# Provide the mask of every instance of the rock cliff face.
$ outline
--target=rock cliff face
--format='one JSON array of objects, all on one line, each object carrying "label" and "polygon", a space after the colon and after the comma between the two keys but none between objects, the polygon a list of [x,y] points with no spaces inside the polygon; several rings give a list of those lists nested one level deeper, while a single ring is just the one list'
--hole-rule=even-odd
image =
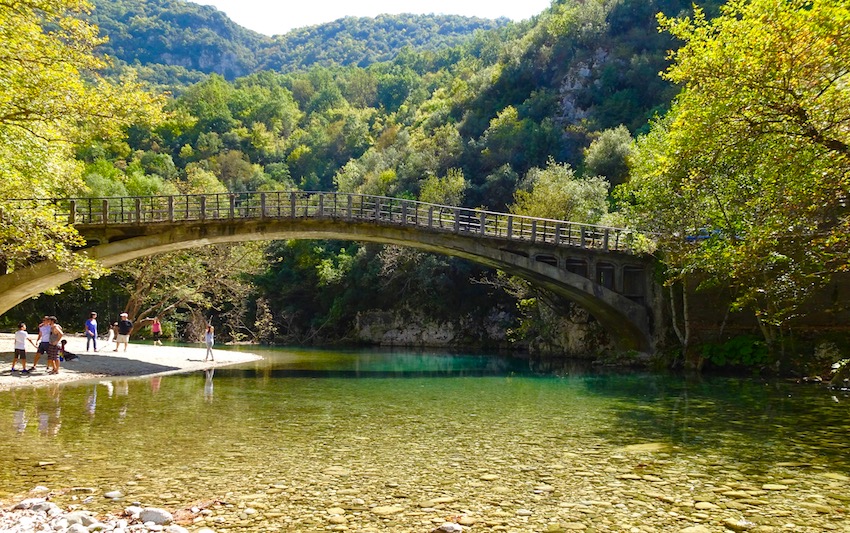
[{"label": "rock cliff face", "polygon": [[527,350],[531,353],[562,358],[596,359],[602,353],[614,353],[615,347],[609,335],[591,315],[579,306],[571,304],[566,316],[559,316],[553,311],[547,319],[552,326],[527,343],[508,343],[508,332],[516,326],[516,316],[504,310],[491,310],[479,316],[465,316],[461,320],[441,322],[418,311],[393,312],[376,310],[358,314],[354,333],[357,341],[365,343],[386,346],[431,347],[455,348],[462,347],[482,347]]},{"label": "rock cliff face", "polygon": [[468,315],[456,321],[440,322],[416,310],[406,310],[402,312],[375,310],[358,314],[355,329],[355,338],[361,342],[385,346],[440,347],[465,347],[476,346],[496,348],[508,348],[507,333],[515,321],[514,316],[505,311],[491,310],[479,316]]},{"label": "rock cliff face", "polygon": [[551,310],[547,311],[546,323],[550,325],[548,331],[544,332],[532,341],[529,347],[530,353],[548,356],[579,359],[595,359],[602,353],[616,353],[616,348],[611,337],[597,321],[583,308],[569,302],[566,314],[557,314]]}]

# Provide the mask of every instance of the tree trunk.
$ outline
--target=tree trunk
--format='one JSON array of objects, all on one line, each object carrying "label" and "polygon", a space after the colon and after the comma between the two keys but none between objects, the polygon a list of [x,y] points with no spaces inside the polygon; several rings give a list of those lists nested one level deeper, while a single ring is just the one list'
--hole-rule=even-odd
[{"label": "tree trunk", "polygon": [[684,280],[681,286],[682,314],[682,323],[680,328],[677,312],[677,300],[673,284],[669,286],[670,302],[673,328],[680,343],[681,347],[681,355],[686,366],[693,366],[699,370],[702,365],[701,357],[694,366],[689,359],[690,339],[691,334],[689,301],[686,284]]}]

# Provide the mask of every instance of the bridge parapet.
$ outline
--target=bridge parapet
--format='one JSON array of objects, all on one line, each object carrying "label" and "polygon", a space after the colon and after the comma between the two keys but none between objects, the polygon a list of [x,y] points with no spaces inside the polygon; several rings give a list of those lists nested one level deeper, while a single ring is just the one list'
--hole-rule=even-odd
[{"label": "bridge parapet", "polygon": [[[216,221],[236,219],[328,218],[418,227],[423,229],[537,244],[634,254],[635,236],[632,231],[625,229],[428,203],[391,197],[342,193],[293,191],[289,192],[257,192],[138,197],[82,198],[51,200],[56,209],[56,216],[77,227],[138,225],[143,224]],[[23,207],[39,200],[19,200],[19,206]]]}]

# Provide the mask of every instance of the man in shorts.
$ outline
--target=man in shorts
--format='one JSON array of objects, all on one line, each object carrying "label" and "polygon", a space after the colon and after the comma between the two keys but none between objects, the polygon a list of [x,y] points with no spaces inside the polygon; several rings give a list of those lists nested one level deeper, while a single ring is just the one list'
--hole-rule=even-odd
[{"label": "man in shorts", "polygon": [[113,351],[117,352],[120,344],[124,343],[124,351],[126,352],[128,347],[130,334],[133,328],[133,323],[128,319],[128,315],[126,312],[120,314],[120,319],[118,323],[118,333],[116,339],[116,349]]},{"label": "man in shorts", "polygon": [[48,374],[58,374],[60,361],[59,353],[60,349],[60,341],[64,334],[61,328],[57,323],[58,319],[54,316],[49,317],[51,328],[48,340],[47,356],[48,358]]}]

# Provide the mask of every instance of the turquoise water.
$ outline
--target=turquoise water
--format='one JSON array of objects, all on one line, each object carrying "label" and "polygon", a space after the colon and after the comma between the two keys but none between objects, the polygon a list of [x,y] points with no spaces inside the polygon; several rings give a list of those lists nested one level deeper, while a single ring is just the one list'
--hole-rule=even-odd
[{"label": "turquoise water", "polygon": [[[232,515],[222,506],[219,527],[302,530],[327,527],[327,508],[348,509],[348,528],[421,531],[450,516],[470,515],[487,526],[546,528],[555,523],[586,523],[596,529],[684,527],[683,520],[710,524],[730,513],[749,519],[755,513],[784,524],[789,509],[816,529],[843,517],[850,480],[848,396],[811,385],[723,378],[688,378],[647,374],[598,373],[568,366],[555,375],[538,374],[528,359],[382,351],[258,350],[265,360],[206,373],[14,390],[0,394],[0,498],[20,496],[39,484],[55,491],[54,501],[106,513],[134,501],[178,509],[213,500],[260,511],[253,515]],[[753,513],[722,503],[724,492],[751,492]],[[720,494],[717,512],[696,509],[700,494]],[[628,506],[646,498],[659,509],[643,516]],[[606,511],[595,514],[581,510],[588,502],[604,502]],[[101,497],[112,489],[126,495],[118,503]],[[368,513],[376,508],[400,508],[386,517]],[[764,490],[764,484],[783,485],[781,490]],[[800,512],[800,501],[812,503]]]}]

